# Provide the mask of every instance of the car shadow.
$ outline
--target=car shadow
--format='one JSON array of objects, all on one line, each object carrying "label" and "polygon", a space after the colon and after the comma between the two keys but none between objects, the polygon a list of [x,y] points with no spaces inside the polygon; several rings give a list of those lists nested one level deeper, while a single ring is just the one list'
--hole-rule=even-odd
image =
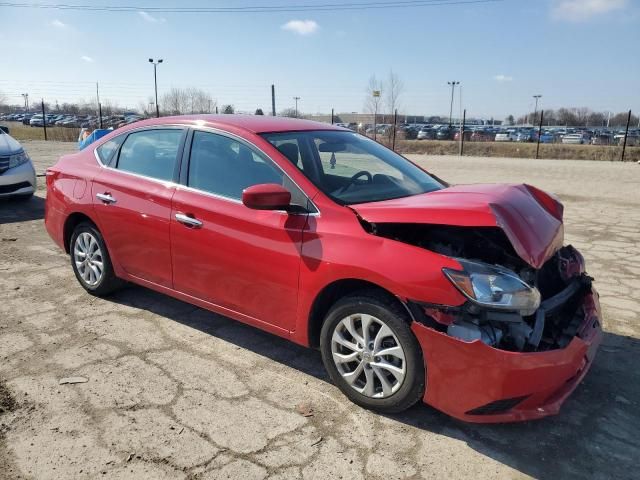
[{"label": "car shadow", "polygon": [[35,195],[29,199],[22,199],[11,197],[0,198],[0,225],[25,221],[40,220],[44,218],[45,210],[45,199]]},{"label": "car shadow", "polygon": [[[637,478],[637,469],[635,465],[640,447],[640,369],[637,362],[640,357],[640,340],[605,332],[603,342],[590,373],[564,405],[559,415],[532,422],[490,425],[470,424],[456,420],[421,403],[400,414],[388,416],[393,420],[463,442],[477,452],[512,468],[517,472],[544,480],[600,478]],[[120,304],[144,309],[251,351],[323,381],[329,382],[318,351],[296,345],[286,340],[216,314],[208,312],[141,287],[131,286],[111,296],[110,300]]]}]

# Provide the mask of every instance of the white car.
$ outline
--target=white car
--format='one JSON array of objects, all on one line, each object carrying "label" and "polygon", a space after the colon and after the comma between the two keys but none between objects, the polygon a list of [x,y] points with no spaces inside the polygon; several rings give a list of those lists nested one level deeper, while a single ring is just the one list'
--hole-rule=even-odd
[{"label": "white car", "polygon": [[36,174],[31,160],[20,144],[8,134],[8,129],[0,128],[0,198],[5,197],[14,197],[22,199],[28,199],[32,197],[36,190],[37,185],[36,180]]},{"label": "white car", "polygon": [[496,134],[495,139],[496,142],[512,142],[517,141],[518,137],[516,132],[514,131],[508,131],[504,132],[500,132]]},{"label": "white car", "polygon": [[563,136],[562,139],[562,143],[565,144],[586,144],[590,143],[590,139],[585,135],[578,133],[574,133],[576,134],[568,134]]},{"label": "white car", "polygon": [[[626,145],[629,146],[636,146],[640,145],[640,136],[635,135],[631,132],[629,132]],[[625,136],[624,132],[621,134],[616,134],[614,137],[614,143],[620,146],[624,144]]]}]

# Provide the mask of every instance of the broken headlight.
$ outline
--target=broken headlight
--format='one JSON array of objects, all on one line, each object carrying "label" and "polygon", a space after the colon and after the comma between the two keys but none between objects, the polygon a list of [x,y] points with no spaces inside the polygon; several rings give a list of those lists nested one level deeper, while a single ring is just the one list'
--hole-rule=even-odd
[{"label": "broken headlight", "polygon": [[501,267],[455,258],[465,270],[459,271],[446,268],[442,270],[446,276],[471,302],[488,308],[518,312],[523,316],[531,315],[538,309],[541,299],[538,289],[530,286],[518,277],[516,273]]}]

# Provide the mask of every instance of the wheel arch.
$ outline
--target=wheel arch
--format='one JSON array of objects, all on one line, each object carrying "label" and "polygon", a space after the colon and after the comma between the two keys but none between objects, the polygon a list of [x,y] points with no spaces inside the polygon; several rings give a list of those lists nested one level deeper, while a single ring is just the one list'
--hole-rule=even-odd
[{"label": "wheel arch", "polygon": [[91,223],[93,225],[98,229],[96,222],[90,217],[86,213],[80,212],[74,212],[67,217],[64,223],[63,232],[63,237],[64,247],[67,254],[71,253],[70,252],[70,243],[71,237],[76,226],[83,222]]},{"label": "wheel arch", "polygon": [[308,322],[308,345],[313,348],[318,348],[320,344],[320,334],[326,315],[330,309],[337,301],[346,296],[361,291],[375,292],[380,295],[399,305],[402,309],[406,311],[409,318],[413,319],[413,316],[406,303],[400,298],[388,290],[379,285],[369,281],[355,278],[346,278],[344,279],[336,280],[325,286],[316,296],[313,302],[309,313]]}]

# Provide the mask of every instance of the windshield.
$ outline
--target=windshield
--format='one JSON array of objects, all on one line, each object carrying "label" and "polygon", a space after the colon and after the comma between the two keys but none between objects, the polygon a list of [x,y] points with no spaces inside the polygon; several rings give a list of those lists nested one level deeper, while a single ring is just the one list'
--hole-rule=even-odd
[{"label": "windshield", "polygon": [[304,131],[300,132],[270,133],[261,135],[268,141],[305,174],[320,190],[340,204],[353,204],[380,201],[426,193],[444,188],[442,184],[404,158],[374,141],[352,132],[332,131]]}]

